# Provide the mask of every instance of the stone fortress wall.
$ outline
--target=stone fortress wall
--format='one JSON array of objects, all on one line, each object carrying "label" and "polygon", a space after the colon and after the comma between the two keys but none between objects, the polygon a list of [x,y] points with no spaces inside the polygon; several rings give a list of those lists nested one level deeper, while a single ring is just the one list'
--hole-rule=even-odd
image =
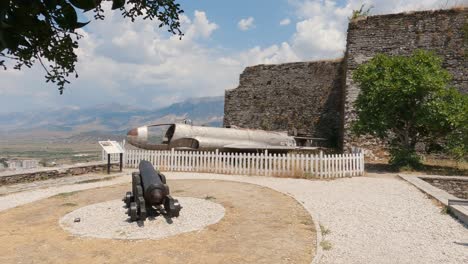
[{"label": "stone fortress wall", "polygon": [[323,137],[348,151],[353,145],[371,150],[381,148],[376,140],[354,138],[350,132],[350,126],[355,117],[353,105],[360,91],[359,87],[352,81],[352,73],[358,65],[367,61],[379,52],[394,55],[409,55],[416,49],[431,50],[443,58],[443,65],[453,76],[453,85],[463,92],[468,94],[468,8],[417,12],[365,17],[349,22],[346,52],[344,60],[290,63],[275,65],[260,65],[246,68],[241,75],[239,87],[226,91],[224,125],[235,125],[240,127],[273,130],[290,130],[295,127],[300,132],[309,134],[315,137]]},{"label": "stone fortress wall", "polygon": [[280,131],[292,131],[296,129],[299,134],[306,134],[315,137],[337,140],[340,134],[343,92],[342,87],[343,78],[342,60],[332,61],[302,62],[274,65],[260,65],[246,68],[240,76],[240,83],[238,88],[226,91],[225,98],[225,109],[224,122],[225,126],[233,125],[245,128],[249,128]]},{"label": "stone fortress wall", "polygon": [[421,49],[433,51],[443,59],[443,67],[453,75],[453,85],[464,93],[468,93],[468,8],[462,10],[443,10],[373,16],[354,21],[349,24],[345,59],[346,69],[346,76],[344,114],[344,134],[343,138],[345,147],[358,146],[368,149],[378,148],[379,144],[374,140],[368,138],[360,139],[353,137],[350,132],[351,122],[355,120],[354,103],[360,91],[359,87],[353,82],[352,73],[359,65],[369,60],[378,53],[383,53],[393,55],[409,55],[416,49]]}]

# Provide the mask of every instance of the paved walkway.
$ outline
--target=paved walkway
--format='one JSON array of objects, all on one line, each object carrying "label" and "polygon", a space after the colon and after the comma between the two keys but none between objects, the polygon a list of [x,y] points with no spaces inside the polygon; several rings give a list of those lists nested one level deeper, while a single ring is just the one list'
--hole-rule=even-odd
[{"label": "paved walkway", "polygon": [[[414,187],[403,181],[392,177],[377,178],[363,177],[347,178],[330,181],[317,181],[294,179],[226,175],[191,173],[165,173],[168,179],[207,179],[245,182],[265,186],[290,195],[303,204],[317,222],[331,231],[322,238],[331,244],[331,249],[324,251],[319,263],[468,263],[468,229],[449,216],[440,213],[440,209],[429,199]],[[107,181],[59,186],[18,193],[0,197],[0,211],[60,193],[112,185],[131,181],[127,174]]]}]

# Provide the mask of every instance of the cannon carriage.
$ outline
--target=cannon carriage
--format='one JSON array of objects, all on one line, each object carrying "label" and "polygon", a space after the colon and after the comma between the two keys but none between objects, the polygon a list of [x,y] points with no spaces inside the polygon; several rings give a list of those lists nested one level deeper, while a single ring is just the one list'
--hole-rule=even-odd
[{"label": "cannon carriage", "polygon": [[166,183],[166,179],[164,175],[158,171],[156,171],[150,162],[144,160],[139,163],[139,172],[132,172],[132,191],[127,192],[123,200],[127,209],[127,213],[131,221],[144,221],[148,217],[154,217],[163,214],[169,217],[178,217],[181,209],[182,208],[177,199],[174,199],[170,194],[169,186]]}]

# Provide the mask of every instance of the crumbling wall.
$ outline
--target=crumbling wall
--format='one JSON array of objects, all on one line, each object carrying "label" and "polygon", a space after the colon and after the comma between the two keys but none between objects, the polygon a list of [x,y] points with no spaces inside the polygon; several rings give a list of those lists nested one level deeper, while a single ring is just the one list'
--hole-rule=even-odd
[{"label": "crumbling wall", "polygon": [[259,65],[251,67],[247,67],[241,75],[239,87],[226,91],[225,97],[224,126],[233,125],[244,128],[291,131],[295,129],[302,134],[308,134],[314,137],[327,138],[332,145],[339,144],[342,124],[342,118],[343,94],[342,89],[344,80],[341,60],[331,61],[303,62],[274,65]]},{"label": "crumbling wall", "polygon": [[[107,163],[101,162],[87,162],[89,163],[84,163],[72,165],[68,165],[61,167],[43,168],[31,169],[22,171],[4,172],[0,174],[0,186],[7,185],[37,181],[67,177],[86,174],[89,173],[103,172],[107,170]],[[119,164],[111,163],[111,169],[114,170],[119,169]]]},{"label": "crumbling wall", "polygon": [[358,65],[369,60],[378,53],[383,53],[393,55],[409,55],[416,49],[431,50],[443,58],[443,65],[453,76],[453,85],[463,92],[468,94],[468,9],[430,11],[373,16],[351,22],[348,29],[347,48],[345,60],[346,68],[345,104],[344,109],[344,142],[345,148],[356,146],[377,150],[382,146],[375,140],[368,138],[359,139],[352,136],[350,132],[351,123],[355,118],[354,103],[360,91],[359,87],[353,81],[352,74]]}]

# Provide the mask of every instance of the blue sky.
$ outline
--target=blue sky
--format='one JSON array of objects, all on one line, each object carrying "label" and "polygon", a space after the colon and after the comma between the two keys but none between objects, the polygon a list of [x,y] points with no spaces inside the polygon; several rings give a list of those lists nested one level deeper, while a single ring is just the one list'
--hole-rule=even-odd
[{"label": "blue sky", "polygon": [[[192,97],[223,95],[225,90],[235,88],[238,84],[239,75],[246,66],[309,60],[332,59],[342,56],[345,48],[348,17],[364,3],[374,6],[371,14],[382,14],[418,10],[435,9],[465,4],[468,0],[370,0],[365,2],[358,0],[238,0],[234,1],[210,0],[178,0],[185,12],[181,19],[184,38],[180,40],[159,29],[156,22],[138,20],[134,23],[124,19],[118,12],[110,12],[106,4],[106,19],[102,21],[93,21],[79,32],[84,36],[77,51],[79,61],[77,67],[79,79],[71,78],[72,84],[67,87],[63,96],[58,94],[57,87],[45,83],[43,70],[37,66],[20,72],[10,69],[6,71],[0,70],[0,112],[34,111],[41,109],[80,108],[115,102],[146,108],[158,108]],[[92,18],[92,12],[79,16],[84,20]]]},{"label": "blue sky", "polygon": [[[292,23],[286,26],[280,26],[279,23],[282,19],[295,17],[294,10],[287,1],[257,0],[253,0],[249,1],[245,0],[231,1],[221,0],[201,0],[197,1],[191,0],[180,1],[180,3],[185,9],[187,13],[192,13],[196,10],[202,10],[209,14],[210,20],[215,21],[219,26],[219,30],[212,35],[212,44],[221,46],[228,49],[236,50],[247,49],[255,45],[268,46],[281,42],[289,38],[294,32],[296,25]],[[253,16],[255,27],[250,30],[244,31],[239,30],[237,25],[240,19]]]}]

